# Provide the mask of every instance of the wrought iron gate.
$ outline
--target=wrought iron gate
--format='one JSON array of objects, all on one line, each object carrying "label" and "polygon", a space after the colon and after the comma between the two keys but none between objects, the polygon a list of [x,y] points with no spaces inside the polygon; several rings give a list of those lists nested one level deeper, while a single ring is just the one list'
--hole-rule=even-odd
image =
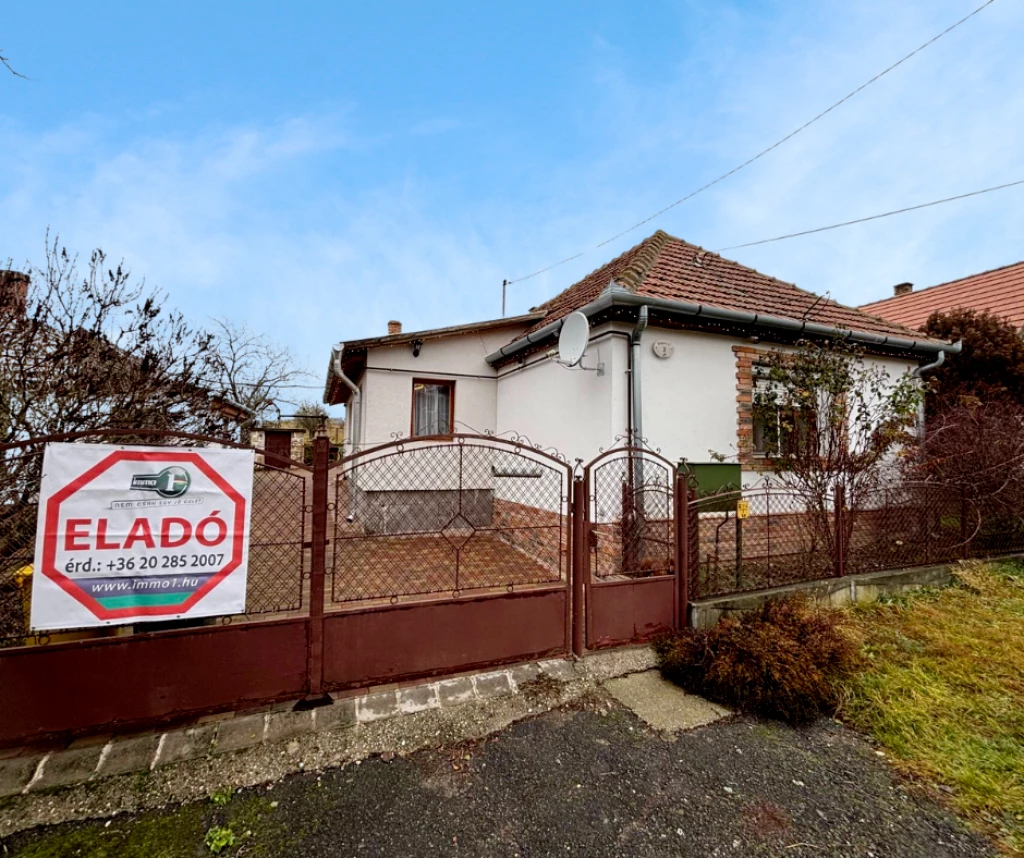
[{"label": "wrought iron gate", "polygon": [[686,577],[683,569],[679,523],[685,499],[683,483],[672,463],[654,451],[636,447],[622,447],[602,453],[584,468],[583,484],[586,492],[586,563],[581,565],[585,587],[586,611],[586,646],[592,648],[644,641],[660,631],[678,627],[686,618]]},{"label": "wrought iron gate", "polygon": [[343,687],[569,652],[570,635],[571,505],[571,470],[567,462],[521,442],[480,435],[459,435],[452,439],[411,439],[359,452],[334,468],[334,509],[330,585],[324,631],[324,687]]}]

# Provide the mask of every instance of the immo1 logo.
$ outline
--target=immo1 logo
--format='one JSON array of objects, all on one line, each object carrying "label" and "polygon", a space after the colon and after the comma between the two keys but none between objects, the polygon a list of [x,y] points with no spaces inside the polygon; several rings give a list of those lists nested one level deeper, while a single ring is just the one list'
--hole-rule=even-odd
[{"label": "immo1 logo", "polygon": [[182,496],[190,489],[191,479],[189,472],[184,468],[179,466],[170,466],[153,475],[133,475],[130,488],[134,490],[157,492],[162,498],[177,498]]}]

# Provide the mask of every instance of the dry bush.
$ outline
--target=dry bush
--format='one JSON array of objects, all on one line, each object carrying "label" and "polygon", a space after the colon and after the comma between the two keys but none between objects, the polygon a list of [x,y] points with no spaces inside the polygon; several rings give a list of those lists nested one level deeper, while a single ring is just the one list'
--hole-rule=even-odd
[{"label": "dry bush", "polygon": [[769,600],[763,606],[734,618],[725,619],[711,629],[686,629],[682,633],[666,635],[654,643],[664,677],[689,691],[744,712],[778,719],[794,724],[809,723],[820,715],[833,713],[838,705],[843,682],[853,674],[859,665],[859,646],[843,615],[836,610],[816,608],[804,599]]}]

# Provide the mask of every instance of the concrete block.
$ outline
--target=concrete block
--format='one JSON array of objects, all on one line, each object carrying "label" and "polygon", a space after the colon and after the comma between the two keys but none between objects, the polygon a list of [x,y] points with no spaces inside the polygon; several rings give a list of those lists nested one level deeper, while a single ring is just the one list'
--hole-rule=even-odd
[{"label": "concrete block", "polygon": [[577,679],[577,675],[570,661],[563,659],[553,659],[544,661],[538,663],[541,670],[545,675],[562,682],[569,682]]},{"label": "concrete block", "polygon": [[33,755],[22,757],[16,757],[0,760],[0,798],[11,795],[19,794],[32,779],[43,755]]},{"label": "concrete block", "polygon": [[205,725],[183,730],[166,733],[163,739],[158,758],[154,764],[160,766],[180,761],[205,757],[212,753],[217,730],[216,725]]},{"label": "concrete block", "polygon": [[437,683],[438,696],[442,707],[460,705],[474,700],[475,696],[472,679],[468,677],[461,677],[453,679],[443,680]]},{"label": "concrete block", "polygon": [[220,722],[214,749],[215,753],[226,753],[260,744],[263,740],[266,718],[265,714],[251,714],[236,717]]},{"label": "concrete block", "polygon": [[356,710],[354,698],[337,698],[332,705],[319,707],[313,710],[314,730],[318,732],[327,732],[344,729],[353,726],[356,722]]},{"label": "concrete block", "polygon": [[85,747],[54,752],[47,760],[39,780],[32,785],[31,792],[49,788],[85,782],[95,775],[103,745],[94,745]]},{"label": "concrete block", "polygon": [[356,698],[356,713],[358,722],[367,722],[392,717],[399,713],[398,704],[398,691],[382,691]]},{"label": "concrete block", "polygon": [[697,696],[686,693],[680,688],[662,679],[655,670],[606,681],[605,686],[611,694],[653,728],[667,732],[690,729],[712,723],[731,714],[728,709]]},{"label": "concrete block", "polygon": [[441,707],[436,687],[433,683],[399,689],[398,696],[398,703],[399,709],[404,715]]},{"label": "concrete block", "polygon": [[160,734],[147,734],[135,736],[115,737],[101,762],[98,774],[102,776],[115,775],[147,770],[150,768],[159,743]]},{"label": "concrete block", "polygon": [[512,683],[516,687],[523,685],[536,680],[540,674],[540,667],[535,663],[526,663],[513,666],[510,671]]},{"label": "concrete block", "polygon": [[481,698],[486,699],[509,695],[514,691],[508,673],[503,671],[498,673],[481,674],[474,677],[474,684],[477,695]]},{"label": "concrete block", "polygon": [[268,717],[265,741],[269,744],[280,742],[304,734],[312,732],[313,727],[312,714],[310,710],[300,711],[272,712]]}]

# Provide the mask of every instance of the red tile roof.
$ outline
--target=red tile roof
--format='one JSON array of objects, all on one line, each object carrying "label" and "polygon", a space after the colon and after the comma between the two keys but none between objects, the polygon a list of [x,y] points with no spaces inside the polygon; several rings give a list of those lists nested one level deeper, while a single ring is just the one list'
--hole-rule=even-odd
[{"label": "red tile roof", "polygon": [[546,313],[529,331],[536,330],[580,308],[596,299],[612,280],[636,294],[808,321],[843,329],[915,338],[912,332],[900,325],[811,293],[725,258],[659,230],[642,242],[535,309]]},{"label": "red tile roof", "polygon": [[961,307],[980,311],[987,310],[1008,320],[1018,328],[1024,326],[1024,261],[917,291],[864,305],[861,309],[907,327],[921,329],[934,311],[946,311]]}]

